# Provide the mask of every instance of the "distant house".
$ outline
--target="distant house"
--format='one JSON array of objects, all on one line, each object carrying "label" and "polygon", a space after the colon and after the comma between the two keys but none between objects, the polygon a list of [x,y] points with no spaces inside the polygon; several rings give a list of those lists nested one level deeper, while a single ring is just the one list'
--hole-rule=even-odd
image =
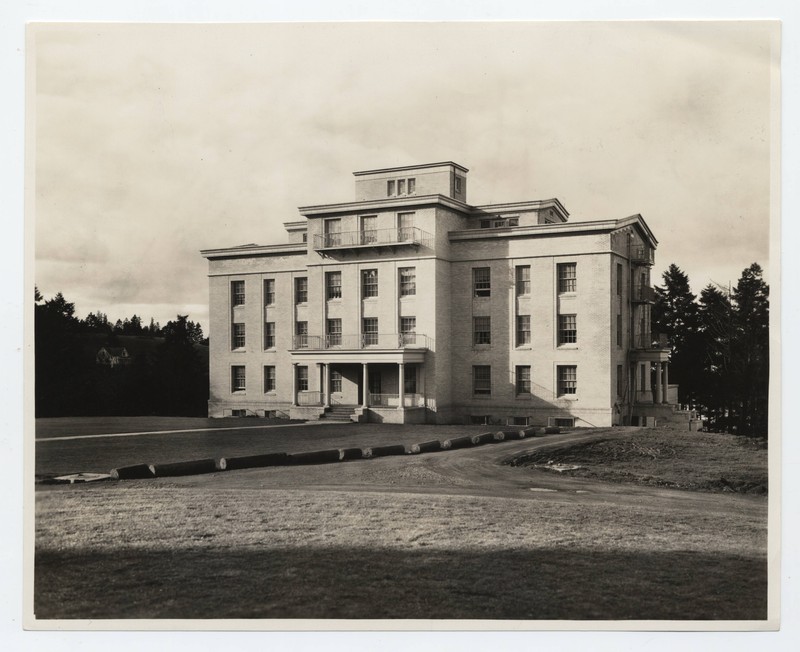
[{"label": "distant house", "polygon": [[96,355],[96,364],[114,367],[128,364],[132,361],[132,357],[128,353],[127,349],[123,347],[101,347]]}]

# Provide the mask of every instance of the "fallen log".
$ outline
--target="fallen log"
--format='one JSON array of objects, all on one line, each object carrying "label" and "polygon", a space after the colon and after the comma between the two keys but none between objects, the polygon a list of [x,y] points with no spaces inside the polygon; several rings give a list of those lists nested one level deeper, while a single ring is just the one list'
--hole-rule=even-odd
[{"label": "fallen log", "polygon": [[519,440],[524,439],[526,435],[524,430],[518,429],[513,430],[506,430],[497,432],[496,435],[500,441],[504,441]]},{"label": "fallen log", "polygon": [[396,455],[406,455],[406,450],[404,445],[389,445],[385,446],[371,447],[371,457],[378,457]]},{"label": "fallen log", "polygon": [[226,458],[222,458],[219,463],[224,463],[226,469],[231,470],[277,466],[283,466],[288,464],[288,455],[283,452],[275,453],[257,455]]},{"label": "fallen log", "polygon": [[432,440],[413,445],[417,448],[419,453],[423,453],[436,452],[443,450],[442,442],[438,440]]},{"label": "fallen log", "polygon": [[558,434],[561,432],[561,428],[557,426],[552,426],[544,428],[544,434]]},{"label": "fallen log", "polygon": [[153,478],[154,476],[149,465],[145,464],[136,464],[117,468],[110,470],[110,476],[116,480],[141,479],[146,479]]},{"label": "fallen log", "polygon": [[338,462],[342,460],[340,449],[328,449],[328,450],[294,453],[289,455],[288,463],[296,465],[320,464]]},{"label": "fallen log", "polygon": [[202,459],[189,461],[152,465],[148,466],[155,477],[171,477],[211,473],[218,471],[217,465],[214,459]]},{"label": "fallen log", "polygon": [[343,449],[340,449],[340,454],[341,460],[348,460],[363,459],[364,456],[362,448],[347,448]]},{"label": "fallen log", "polygon": [[446,440],[443,443],[443,447],[451,449],[457,449],[462,448],[469,447],[473,445],[472,436],[464,436],[460,437]]},{"label": "fallen log", "polygon": [[502,433],[500,439],[497,438],[497,433],[492,432],[484,433],[472,436],[471,439],[473,445],[481,445],[491,443],[497,443],[498,441],[502,441]]}]

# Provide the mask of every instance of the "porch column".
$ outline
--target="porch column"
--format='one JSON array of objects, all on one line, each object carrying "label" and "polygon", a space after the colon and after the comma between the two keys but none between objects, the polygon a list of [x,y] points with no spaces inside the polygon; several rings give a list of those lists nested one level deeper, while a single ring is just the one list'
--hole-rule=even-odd
[{"label": "porch column", "polygon": [[419,383],[418,391],[421,397],[422,407],[426,407],[425,382],[425,366],[420,364],[418,374],[418,385]]},{"label": "porch column", "polygon": [[291,404],[293,407],[298,405],[297,400],[297,369],[298,363],[292,363],[292,389]]},{"label": "porch column", "polygon": [[399,395],[399,404],[398,409],[403,409],[404,405],[404,363],[400,362],[402,363],[398,363],[398,373]]},{"label": "porch column", "polygon": [[654,390],[654,403],[659,404],[662,402],[662,392],[661,381],[662,367],[661,362],[655,362],[655,380],[656,382]]},{"label": "porch column", "polygon": [[368,407],[368,363],[362,363],[362,407],[364,408]]},{"label": "porch column", "polygon": [[669,377],[668,373],[669,363],[667,362],[662,363],[663,369],[663,403],[668,405],[668,389]]},{"label": "porch column", "polygon": [[324,402],[324,407],[330,407],[330,363],[323,363],[323,380]]}]

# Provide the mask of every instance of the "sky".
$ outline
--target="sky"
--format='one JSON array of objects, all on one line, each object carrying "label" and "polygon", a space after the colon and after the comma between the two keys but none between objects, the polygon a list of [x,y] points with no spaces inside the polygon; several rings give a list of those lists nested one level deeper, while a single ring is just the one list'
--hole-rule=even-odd
[{"label": "sky", "polygon": [[478,204],[559,197],[573,222],[642,215],[658,239],[654,279],[672,262],[685,271],[696,294],[710,282],[735,284],[742,270],[757,261],[768,274],[772,139],[771,68],[774,64],[775,24],[746,22],[624,23],[398,23],[201,25],[85,24],[37,26],[34,47],[35,282],[47,299],[61,290],[80,316],[101,310],[113,320],[134,314],[163,323],[185,313],[208,329],[207,263],[199,250],[248,243],[268,244],[287,241],[282,222],[301,219],[296,207],[353,200],[353,171],[452,159],[470,169],[468,202]]}]

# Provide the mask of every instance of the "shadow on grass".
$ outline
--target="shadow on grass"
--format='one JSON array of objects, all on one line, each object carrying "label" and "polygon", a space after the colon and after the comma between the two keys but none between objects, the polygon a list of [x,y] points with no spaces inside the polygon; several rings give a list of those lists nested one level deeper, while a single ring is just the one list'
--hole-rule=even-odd
[{"label": "shadow on grass", "polygon": [[214,549],[140,551],[125,549],[109,552],[37,552],[35,567],[35,614],[38,619],[177,618],[523,619],[636,619],[759,620],[767,617],[767,565],[765,560],[685,552],[647,553],[549,549],[487,552],[408,551],[341,548],[283,549],[265,548],[249,551]]}]

